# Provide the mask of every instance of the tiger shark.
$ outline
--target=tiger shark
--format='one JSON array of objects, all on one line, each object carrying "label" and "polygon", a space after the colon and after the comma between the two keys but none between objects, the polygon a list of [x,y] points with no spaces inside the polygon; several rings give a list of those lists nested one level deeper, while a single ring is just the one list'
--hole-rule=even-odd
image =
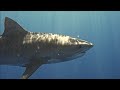
[{"label": "tiger shark", "polygon": [[5,16],[4,28],[5,28],[3,33],[0,37],[0,65],[8,65],[25,67],[26,68],[22,76],[21,75],[21,79],[28,79],[38,68],[44,64],[48,64],[55,63],[63,62],[73,60],[84,55],[88,49],[89,50],[92,46],[93,48],[93,44],[89,42],[78,38],[74,38],[66,35],[55,34],[49,33],[41,33],[31,32],[27,31],[23,28],[15,21],[10,18],[6,17]]}]

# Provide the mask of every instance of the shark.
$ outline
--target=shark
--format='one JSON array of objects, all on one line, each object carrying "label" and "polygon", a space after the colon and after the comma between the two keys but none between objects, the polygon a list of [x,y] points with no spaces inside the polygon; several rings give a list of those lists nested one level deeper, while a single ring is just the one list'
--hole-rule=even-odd
[{"label": "shark", "polygon": [[77,38],[69,37],[71,36],[57,34],[49,33],[31,32],[26,30],[15,21],[12,19],[8,17],[5,17],[4,27],[4,31],[0,37],[0,65],[7,65],[16,66],[25,67],[25,71],[24,72],[20,78],[23,79],[28,79],[38,68],[44,64],[58,63],[68,61],[73,60],[82,56],[85,55],[86,51],[93,47],[93,43]]}]

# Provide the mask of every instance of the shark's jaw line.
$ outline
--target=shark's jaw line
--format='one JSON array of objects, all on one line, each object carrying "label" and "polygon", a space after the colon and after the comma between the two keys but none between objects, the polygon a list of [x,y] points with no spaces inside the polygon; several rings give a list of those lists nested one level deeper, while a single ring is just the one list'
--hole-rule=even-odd
[{"label": "shark's jaw line", "polygon": [[18,23],[11,19],[7,17],[5,19],[5,30],[2,36],[0,36],[0,65],[13,65],[26,67],[26,69],[22,76],[22,79],[26,79],[30,77],[41,65],[46,64],[63,62],[73,60],[84,55],[86,51],[90,49],[93,45],[93,44],[84,40],[79,39],[68,36],[56,34],[48,33],[40,33],[30,32],[23,29]]}]

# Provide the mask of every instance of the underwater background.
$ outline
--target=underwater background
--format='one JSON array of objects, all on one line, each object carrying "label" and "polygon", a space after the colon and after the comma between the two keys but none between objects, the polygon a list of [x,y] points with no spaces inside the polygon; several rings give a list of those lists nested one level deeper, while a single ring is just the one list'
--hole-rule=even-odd
[{"label": "underwater background", "polygon": [[[95,45],[89,50],[88,50],[84,56],[73,60],[72,61],[64,62],[53,64],[45,64],[40,67],[30,78],[31,79],[120,79],[120,27],[120,11],[0,11],[0,34],[1,36],[4,30],[4,20],[6,16],[16,21],[24,28],[28,31],[37,32],[43,32],[60,34],[67,35],[77,38],[83,39],[93,43]],[[25,68],[17,66],[9,66],[5,65],[5,66],[1,65],[0,68],[0,79],[19,79],[23,73],[25,69]]]}]

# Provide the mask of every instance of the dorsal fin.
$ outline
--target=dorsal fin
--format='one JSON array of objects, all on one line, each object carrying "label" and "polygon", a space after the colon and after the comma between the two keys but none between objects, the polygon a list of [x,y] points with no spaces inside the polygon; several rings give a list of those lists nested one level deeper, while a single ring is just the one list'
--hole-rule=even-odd
[{"label": "dorsal fin", "polygon": [[28,32],[24,30],[18,23],[11,19],[7,17],[5,17],[5,21],[4,25],[5,29],[3,35],[1,36],[11,36],[12,34],[12,36],[16,35],[20,35],[23,34],[23,35],[27,33]]}]

